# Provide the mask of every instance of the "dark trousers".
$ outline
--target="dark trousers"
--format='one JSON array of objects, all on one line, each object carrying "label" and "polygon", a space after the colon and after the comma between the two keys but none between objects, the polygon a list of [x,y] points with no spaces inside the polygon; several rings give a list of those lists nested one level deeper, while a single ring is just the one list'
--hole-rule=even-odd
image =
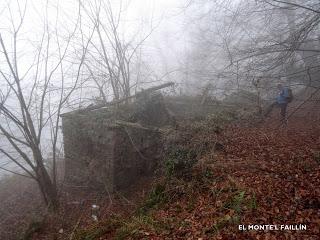
[{"label": "dark trousers", "polygon": [[278,105],[280,109],[280,114],[281,120],[284,124],[286,121],[286,117],[287,103],[281,103],[283,104],[278,104]]},{"label": "dark trousers", "polygon": [[266,116],[264,117],[267,117],[273,109],[275,107],[280,108],[280,117],[282,122],[285,123],[286,121],[286,120],[287,105],[289,104],[286,103],[278,104],[280,103],[275,102],[269,106],[266,111],[264,115]]}]

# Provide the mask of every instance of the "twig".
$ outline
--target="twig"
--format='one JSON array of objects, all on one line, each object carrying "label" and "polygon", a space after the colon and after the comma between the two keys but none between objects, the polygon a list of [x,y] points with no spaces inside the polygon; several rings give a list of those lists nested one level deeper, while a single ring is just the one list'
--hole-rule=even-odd
[{"label": "twig", "polygon": [[129,139],[131,143],[134,148],[138,153],[142,159],[147,160],[149,159],[147,158],[143,155],[135,144],[129,132],[125,126],[124,128],[125,132],[126,132]]},{"label": "twig", "polygon": [[69,239],[69,240],[73,240],[74,235],[76,231],[79,226],[81,220],[83,216],[83,211],[82,213],[78,219],[78,220],[75,226],[74,227]]}]

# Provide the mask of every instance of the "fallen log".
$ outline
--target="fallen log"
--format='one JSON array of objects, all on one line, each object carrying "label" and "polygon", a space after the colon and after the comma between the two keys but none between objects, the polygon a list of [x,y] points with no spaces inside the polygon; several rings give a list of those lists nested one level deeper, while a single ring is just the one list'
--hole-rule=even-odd
[{"label": "fallen log", "polygon": [[172,86],[174,86],[174,82],[169,82],[160,85],[143,90],[139,92],[134,95],[118,100],[109,102],[107,103],[103,103],[95,105],[90,105],[87,107],[82,109],[78,109],[67,113],[61,114],[62,117],[68,114],[75,113],[79,113],[83,112],[96,110],[102,108],[111,106],[123,103],[124,102],[137,97],[152,93],[152,92],[165,88]]}]

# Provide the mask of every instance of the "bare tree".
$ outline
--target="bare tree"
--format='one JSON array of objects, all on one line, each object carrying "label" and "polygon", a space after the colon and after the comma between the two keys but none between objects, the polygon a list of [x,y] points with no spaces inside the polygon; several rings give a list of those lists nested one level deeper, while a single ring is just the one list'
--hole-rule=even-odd
[{"label": "bare tree", "polygon": [[196,68],[193,72],[198,73],[197,77],[211,81],[220,81],[224,87],[236,92],[240,88],[256,90],[256,86],[251,84],[259,79],[261,95],[267,95],[275,81],[283,77],[288,84],[319,86],[319,58],[320,48],[319,33],[319,1],[283,0],[233,1],[225,1],[217,0],[213,1],[201,0],[188,2],[188,8],[199,2],[206,7],[196,16],[197,20],[192,22],[198,25],[198,32],[192,38],[195,43],[193,58],[199,54],[199,68],[195,63]]},{"label": "bare tree", "polygon": [[[84,1],[80,0],[81,7],[86,14],[86,16],[93,26],[95,30],[95,34],[90,43],[90,48],[85,63],[89,79],[93,80],[94,86],[98,89],[102,101],[106,102],[111,99],[118,100],[122,98],[128,98],[132,90],[137,84],[132,77],[135,56],[136,58],[142,57],[138,54],[136,54],[144,42],[151,34],[156,27],[152,27],[148,32],[139,38],[139,28],[137,33],[131,33],[133,36],[128,40],[131,34],[124,32],[122,25],[125,20],[122,15],[125,10],[123,5],[123,1],[120,1],[116,4],[112,4],[109,0],[105,1]],[[111,88],[111,93],[108,92]]]},{"label": "bare tree", "polygon": [[[34,47],[28,54],[27,58],[34,60],[30,63],[22,59],[23,49],[18,45],[22,41],[20,35],[22,31],[27,11],[27,1],[22,5],[17,0],[18,17],[11,15],[10,21],[12,26],[10,31],[0,31],[0,44],[1,56],[0,73],[2,85],[1,93],[0,114],[0,130],[3,140],[7,142],[0,147],[1,154],[17,165],[21,171],[8,171],[34,179],[38,184],[46,204],[54,209],[58,206],[57,182],[56,177],[57,144],[59,136],[59,116],[67,101],[78,85],[85,56],[87,51],[88,43],[84,43],[81,49],[75,49],[81,57],[79,61],[70,63],[73,58],[71,54],[71,44],[79,27],[79,18],[67,36],[60,36],[57,25],[52,28],[46,15],[40,40],[36,45],[33,41],[29,47]],[[51,135],[51,149],[53,156],[53,168],[52,173],[49,172],[45,157],[46,149],[45,135]],[[8,3],[8,12],[13,13],[12,6]]]}]

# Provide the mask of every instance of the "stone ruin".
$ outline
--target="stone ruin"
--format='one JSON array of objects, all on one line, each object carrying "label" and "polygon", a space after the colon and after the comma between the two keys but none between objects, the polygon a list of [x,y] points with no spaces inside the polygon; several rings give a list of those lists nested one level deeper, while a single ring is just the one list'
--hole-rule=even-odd
[{"label": "stone ruin", "polygon": [[65,160],[65,175],[67,183],[72,186],[78,186],[106,190],[111,192],[115,190],[126,188],[133,183],[141,176],[151,174],[159,162],[161,155],[161,137],[157,128],[173,124],[174,119],[168,112],[163,100],[162,94],[146,94],[139,97],[132,103],[117,105],[113,105],[92,110],[85,109],[62,114],[62,126],[64,142]]}]

